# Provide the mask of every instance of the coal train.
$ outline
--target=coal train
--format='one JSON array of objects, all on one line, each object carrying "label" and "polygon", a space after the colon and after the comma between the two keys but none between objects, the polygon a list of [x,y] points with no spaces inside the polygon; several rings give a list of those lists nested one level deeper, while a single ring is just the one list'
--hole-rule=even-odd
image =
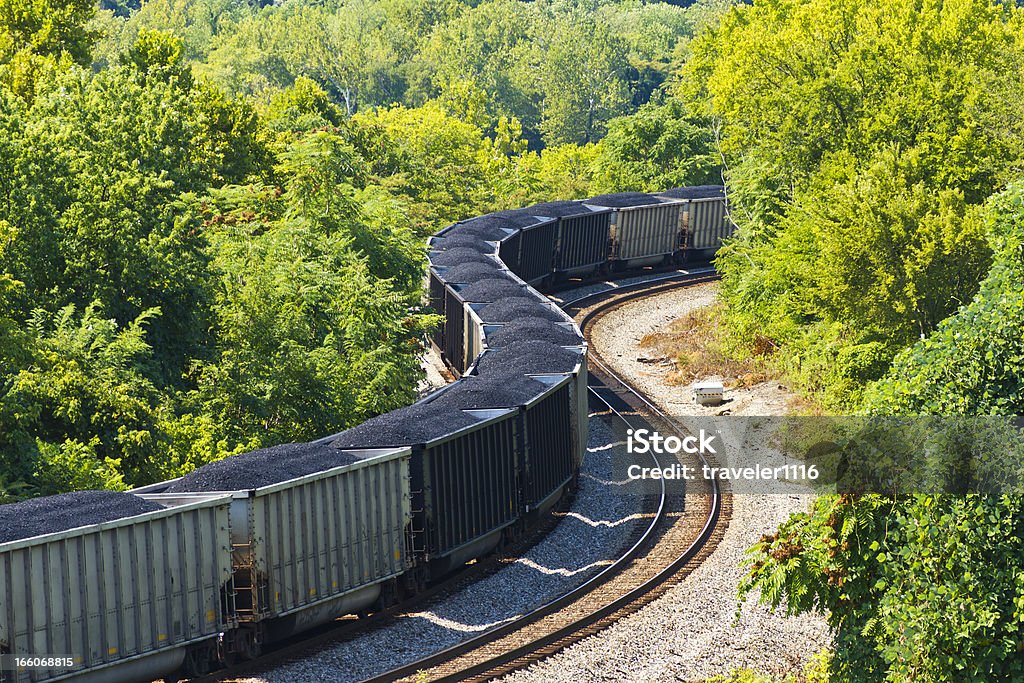
[{"label": "coal train", "polygon": [[494,213],[452,225],[429,240],[429,302],[446,320],[431,340],[459,380],[406,407],[312,443],[283,445],[228,458],[182,477],[125,493],[82,492],[0,507],[0,646],[7,681],[139,681],[200,675],[212,668],[256,656],[265,645],[339,617],[392,604],[521,534],[572,491],[587,442],[587,346],[576,323],[536,290],[565,280],[712,255],[731,230],[721,186],[674,189],[660,194],[623,193]]}]

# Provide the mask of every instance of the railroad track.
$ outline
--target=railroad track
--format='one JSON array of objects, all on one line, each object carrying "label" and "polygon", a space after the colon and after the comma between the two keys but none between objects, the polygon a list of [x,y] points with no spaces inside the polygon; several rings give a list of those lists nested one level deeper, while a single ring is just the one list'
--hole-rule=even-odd
[{"label": "railroad track", "polygon": [[[373,683],[401,680],[430,681],[483,681],[521,669],[597,632],[646,605],[691,572],[717,546],[731,513],[731,497],[715,482],[692,482],[687,493],[666,491],[663,483],[658,515],[644,534],[619,560],[571,592],[545,604],[531,612],[442,651],[366,680]],[[562,307],[576,318],[585,334],[598,318],[636,298],[716,280],[718,276],[711,269],[662,273],[624,286],[608,283],[605,289],[562,303]],[[679,429],[648,397],[622,380],[591,346],[589,356],[591,397],[631,427],[644,420],[664,433],[679,433]]]},{"label": "railroad track", "polygon": [[[714,549],[732,510],[728,496],[711,484],[691,481],[688,491],[668,491],[662,481],[658,497],[646,501],[644,513],[651,521],[632,535],[619,559],[574,589],[523,615],[428,656],[366,679],[367,683],[404,680],[427,681],[487,680],[525,667],[599,631],[650,602],[688,574]],[[492,557],[398,606],[360,619],[348,618],[268,652],[257,659],[198,679],[194,683],[239,680],[295,658],[316,656],[312,653],[369,631],[386,627],[391,619],[458,590],[466,582],[479,580],[501,569],[511,556],[524,552],[557,523],[557,513],[536,532],[515,544],[499,557]],[[649,426],[666,434],[680,431],[648,397],[619,378],[592,345],[589,352],[589,389],[592,412],[603,412],[630,427]],[[609,281],[598,291],[562,302],[561,307],[575,317],[589,340],[588,329],[602,316],[635,299],[718,279],[712,268],[687,271],[653,271],[649,277],[622,285]]]}]

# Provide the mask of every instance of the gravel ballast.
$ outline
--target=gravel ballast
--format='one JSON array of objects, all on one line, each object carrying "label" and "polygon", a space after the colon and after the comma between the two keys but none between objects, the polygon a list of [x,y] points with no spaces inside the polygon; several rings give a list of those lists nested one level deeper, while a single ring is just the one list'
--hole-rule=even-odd
[{"label": "gravel ballast", "polygon": [[[737,587],[743,572],[739,565],[748,547],[766,533],[771,533],[793,512],[806,510],[812,499],[805,495],[733,495],[731,520],[723,538],[712,554],[688,577],[651,604],[604,631],[570,647],[558,655],[504,679],[512,683],[572,683],[595,680],[654,681],[699,681],[740,668],[750,668],[763,674],[780,675],[801,669],[809,657],[830,643],[825,619],[814,614],[790,618],[749,601],[744,607],[738,624],[734,626]],[[640,362],[650,351],[639,347],[640,338],[663,329],[669,322],[715,302],[715,285],[704,285],[648,297],[622,306],[595,322],[590,342],[615,371],[656,401],[670,415],[706,415],[708,410],[691,402],[688,387],[672,386],[663,380],[669,369]],[[740,391],[730,391],[735,398],[728,404],[714,408],[711,415],[727,407],[735,414],[764,415],[785,413],[788,403],[779,399],[746,402],[738,397]],[[561,295],[572,299],[588,291],[589,287]],[[770,388],[774,394],[783,394],[772,381]]]},{"label": "gravel ballast", "polygon": [[487,346],[491,348],[499,348],[525,340],[537,340],[550,342],[560,346],[570,346],[579,345],[584,341],[575,332],[553,321],[539,317],[522,317],[506,324],[489,335],[486,340]]},{"label": "gravel ballast", "polygon": [[290,683],[295,681],[356,682],[450,646],[534,608],[565,593],[603,569],[619,555],[637,526],[648,521],[640,515],[641,505],[636,485],[615,481],[615,472],[623,466],[621,459],[629,457],[612,429],[596,418],[590,421],[588,451],[582,463],[579,490],[568,513],[549,534],[515,561],[491,575],[466,585],[447,597],[418,607],[419,611],[402,614],[385,627],[369,631],[246,680],[253,682]]},{"label": "gravel ballast", "polygon": [[164,509],[161,505],[141,498],[132,494],[108,491],[83,491],[34,499],[0,506],[0,543],[4,543],[120,519]]},{"label": "gravel ballast", "polygon": [[506,323],[520,318],[533,317],[554,321],[563,321],[564,317],[544,304],[538,299],[534,297],[523,295],[524,296],[510,297],[490,304],[482,308],[478,313],[481,320],[486,323]]},{"label": "gravel ballast", "polygon": [[294,443],[280,445],[232,456],[200,468],[183,477],[168,488],[168,493],[247,490],[267,486],[314,473],[354,463],[360,460],[357,456],[320,443]]},{"label": "gravel ballast", "polygon": [[581,360],[579,353],[545,341],[526,340],[517,342],[506,347],[487,351],[478,362],[478,373],[484,376],[505,372],[515,374],[567,373],[572,371]]}]

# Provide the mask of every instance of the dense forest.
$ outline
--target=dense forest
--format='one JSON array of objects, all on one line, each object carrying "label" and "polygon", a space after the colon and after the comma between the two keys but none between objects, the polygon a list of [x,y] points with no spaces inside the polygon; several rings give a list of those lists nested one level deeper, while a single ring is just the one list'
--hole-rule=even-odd
[{"label": "dense forest", "polygon": [[237,0],[155,0],[140,7],[110,2],[98,11],[90,0],[2,0],[0,9],[0,496],[15,497],[94,487],[123,488],[171,477],[232,453],[337,431],[412,401],[419,377],[419,339],[437,320],[420,306],[424,237],[450,221],[545,199],[704,182],[721,178],[707,126],[665,88],[692,34],[718,12],[714,6],[629,5],[401,0],[356,3],[291,1],[268,7]]},{"label": "dense forest", "polygon": [[[737,236],[721,253],[724,346],[782,371],[826,412],[864,414],[1015,415],[1024,405],[1024,11],[991,0],[757,0],[752,3],[704,0],[688,6],[633,0],[285,0],[277,3],[224,0],[0,0],[0,497],[13,498],[91,487],[122,488],[176,475],[233,452],[330,433],[411,401],[419,375],[420,338],[438,320],[422,307],[423,238],[452,220],[538,201],[725,181]],[[992,681],[1024,677],[1024,518],[1019,495],[902,495],[825,496],[752,549],[745,590],[791,612],[825,610],[836,635],[829,676],[836,681]]]},{"label": "dense forest", "polygon": [[[885,416],[937,415],[952,418],[937,427],[903,417],[894,429],[905,434],[925,426],[926,438],[914,454],[950,463],[955,494],[894,488],[890,494],[822,495],[809,513],[796,515],[752,548],[742,592],[793,613],[823,611],[834,634],[828,681],[1011,681],[1024,677],[1024,514],[1020,473],[1024,471],[1020,431],[1004,421],[994,441],[982,416],[1019,416],[1024,408],[1024,92],[1024,14],[1013,5],[977,0],[859,0],[839,4],[822,0],[760,0],[734,10],[692,44],[682,85],[690,95],[691,110],[711,120],[723,157],[738,237],[719,258],[728,327],[737,352],[756,356],[779,369],[829,412]],[[974,466],[1010,456],[1012,485],[978,496],[971,487]],[[873,441],[882,460],[892,429]]]}]

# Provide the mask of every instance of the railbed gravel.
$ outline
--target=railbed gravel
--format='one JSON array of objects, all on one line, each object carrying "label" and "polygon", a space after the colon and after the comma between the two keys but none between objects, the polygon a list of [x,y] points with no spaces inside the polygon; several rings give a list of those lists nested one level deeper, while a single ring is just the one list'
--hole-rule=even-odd
[{"label": "railbed gravel", "polygon": [[637,525],[647,521],[638,515],[642,505],[637,486],[615,482],[615,460],[627,457],[621,442],[615,443],[615,431],[596,417],[590,421],[589,448],[581,467],[580,488],[569,511],[553,530],[521,557],[489,576],[469,583],[455,593],[426,606],[416,612],[401,615],[391,623],[267,671],[247,681],[271,683],[301,681],[357,681],[449,647],[490,627],[515,617],[571,590],[612,562],[625,547]]},{"label": "railbed gravel", "polygon": [[[812,499],[806,495],[736,495],[732,498],[732,519],[720,544],[693,573],[648,606],[598,634],[573,645],[561,653],[506,678],[507,683],[574,683],[593,680],[654,681],[699,681],[744,667],[766,674],[778,675],[799,670],[810,656],[830,644],[827,626],[820,615],[789,617],[771,611],[752,600],[744,605],[738,625],[733,625],[737,605],[736,590],[743,571],[738,567],[746,549],[765,533],[770,533],[793,512],[806,510]],[[647,354],[636,345],[644,335],[663,328],[666,323],[715,301],[715,285],[704,285],[641,299],[625,305],[597,322],[592,329],[592,344],[619,374],[653,398],[671,415],[700,414],[689,400],[687,388],[667,385],[650,366],[637,362],[637,356]],[[590,287],[560,294],[568,299],[583,295]]]},{"label": "railbed gravel", "polygon": [[109,491],[82,491],[33,499],[0,506],[0,543],[30,538],[45,534],[60,532],[84,526],[106,522],[164,509],[161,505],[146,500],[132,494]]}]

